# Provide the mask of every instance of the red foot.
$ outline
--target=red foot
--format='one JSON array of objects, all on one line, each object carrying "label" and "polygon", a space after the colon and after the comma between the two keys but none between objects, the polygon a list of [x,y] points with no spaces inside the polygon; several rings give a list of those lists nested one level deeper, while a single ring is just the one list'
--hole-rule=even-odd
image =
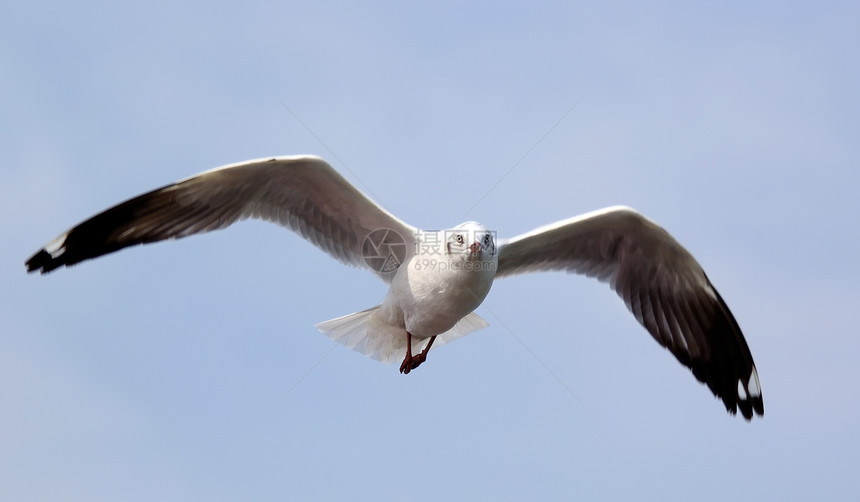
[{"label": "red foot", "polygon": [[400,367],[400,373],[405,374],[409,374],[412,370],[416,368],[426,361],[427,355],[432,345],[435,340],[436,336],[431,337],[426,347],[417,355],[413,356],[411,352],[411,341],[412,335],[407,332],[407,350],[406,355]]},{"label": "red foot", "polygon": [[409,374],[411,370],[415,369],[421,364],[426,361],[426,349],[418,354],[414,356],[407,354],[400,368],[400,372],[403,374]]},{"label": "red foot", "polygon": [[407,354],[400,367],[400,374],[408,374],[413,368],[412,366],[413,358],[410,354]]}]

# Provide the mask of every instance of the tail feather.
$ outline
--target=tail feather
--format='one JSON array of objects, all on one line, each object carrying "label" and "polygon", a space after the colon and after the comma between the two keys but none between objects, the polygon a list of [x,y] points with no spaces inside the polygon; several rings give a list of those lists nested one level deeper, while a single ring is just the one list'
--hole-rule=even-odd
[{"label": "tail feather", "polygon": [[[378,311],[379,305],[366,310],[318,323],[316,327],[329,338],[353,350],[385,363],[400,361],[405,354],[406,348],[406,330],[383,322],[379,317],[373,315]],[[448,331],[438,336],[432,348],[434,349],[466,334],[488,326],[486,321],[473,312],[464,317]],[[413,344],[413,351],[419,351],[423,348],[421,344],[417,345]]]}]

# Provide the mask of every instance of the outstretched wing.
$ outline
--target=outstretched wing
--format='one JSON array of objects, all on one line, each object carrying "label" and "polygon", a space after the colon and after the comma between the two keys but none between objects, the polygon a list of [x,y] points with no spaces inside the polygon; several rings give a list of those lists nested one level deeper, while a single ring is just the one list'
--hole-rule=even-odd
[{"label": "outstretched wing", "polygon": [[721,399],[729,412],[736,413],[738,407],[746,419],[750,419],[754,412],[762,416],[764,411],[762,395],[754,362],[741,330],[727,306],[692,255],[662,228],[630,208],[612,207],[549,225],[500,243],[497,277],[542,270],[562,270],[608,281],[638,320],[658,342],[669,350]]},{"label": "outstretched wing", "polygon": [[391,281],[397,265],[407,260],[414,252],[412,241],[416,229],[393,216],[356,189],[322,159],[310,155],[253,160],[214,169],[135,197],[94,216],[61,235],[26,261],[27,270],[44,273],[119,250],[129,246],[179,238],[223,228],[243,219],[255,218],[278,223],[296,232],[341,262],[371,269],[385,281]]}]

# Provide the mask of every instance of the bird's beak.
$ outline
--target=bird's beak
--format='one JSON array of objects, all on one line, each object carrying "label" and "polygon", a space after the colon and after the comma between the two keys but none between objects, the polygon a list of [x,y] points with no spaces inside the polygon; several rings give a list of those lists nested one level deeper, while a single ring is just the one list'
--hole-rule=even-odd
[{"label": "bird's beak", "polygon": [[471,254],[479,254],[481,251],[481,245],[480,243],[476,241],[469,247]]}]

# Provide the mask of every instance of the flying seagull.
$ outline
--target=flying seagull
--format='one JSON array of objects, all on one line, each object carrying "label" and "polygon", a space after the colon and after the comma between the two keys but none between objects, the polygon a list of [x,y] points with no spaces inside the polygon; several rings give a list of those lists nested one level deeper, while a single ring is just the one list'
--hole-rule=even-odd
[{"label": "flying seagull", "polygon": [[379,306],[317,324],[318,329],[339,343],[386,363],[403,358],[399,372],[407,374],[425,361],[431,346],[437,347],[489,324],[473,312],[483,302],[495,279],[527,272],[557,270],[582,274],[609,283],[648,332],[720,398],[731,415],[738,411],[748,420],[765,412],[757,371],[748,345],[730,310],[693,256],[662,228],[628,207],[610,207],[558,222],[509,239],[496,239],[495,233],[477,222],[467,222],[447,230],[425,231],[405,223],[369,199],[320,158],[312,156],[290,156],[254,160],[216,168],[138,196],[103,211],[60,235],[26,261],[27,271],[46,273],[134,245],[179,238],[223,228],[243,219],[254,218],[278,223],[296,232],[343,263],[369,269],[389,285],[389,291]]}]

